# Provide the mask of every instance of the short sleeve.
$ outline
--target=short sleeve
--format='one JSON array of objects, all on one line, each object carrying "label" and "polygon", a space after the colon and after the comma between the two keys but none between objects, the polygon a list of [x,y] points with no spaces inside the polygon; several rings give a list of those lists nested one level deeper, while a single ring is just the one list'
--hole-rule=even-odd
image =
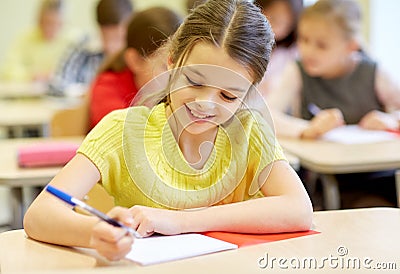
[{"label": "short sleeve", "polygon": [[77,152],[84,155],[93,162],[101,173],[102,182],[107,182],[112,174],[108,173],[112,170],[113,174],[118,173],[118,169],[121,165],[119,164],[121,160],[122,140],[125,117],[126,117],[126,110],[118,110],[110,113],[103,118],[88,134],[79,148]]}]

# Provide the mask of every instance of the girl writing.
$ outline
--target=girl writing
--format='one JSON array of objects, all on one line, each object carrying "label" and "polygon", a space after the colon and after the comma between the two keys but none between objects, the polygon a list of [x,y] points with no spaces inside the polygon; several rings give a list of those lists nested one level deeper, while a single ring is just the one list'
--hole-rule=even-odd
[{"label": "girl writing", "polygon": [[[258,83],[265,73],[273,43],[273,34],[267,21],[258,8],[246,0],[210,0],[195,9],[185,20],[166,46],[168,50],[169,81],[165,90],[147,91],[138,98],[139,105],[110,113],[89,133],[76,155],[50,183],[54,186],[78,198],[82,198],[99,181],[114,198],[117,206],[108,212],[110,216],[135,229],[144,237],[157,233],[169,235],[189,232],[220,231],[263,233],[308,230],[311,224],[312,208],[308,195],[297,175],[287,162],[269,124],[262,111],[254,111],[250,108],[254,84]],[[115,260],[125,257],[134,239],[123,230],[98,221],[95,217],[78,214],[47,193],[42,192],[29,208],[25,216],[24,225],[27,234],[34,239],[62,245],[92,247],[108,259]],[[154,107],[148,107],[148,99],[162,98]]]}]

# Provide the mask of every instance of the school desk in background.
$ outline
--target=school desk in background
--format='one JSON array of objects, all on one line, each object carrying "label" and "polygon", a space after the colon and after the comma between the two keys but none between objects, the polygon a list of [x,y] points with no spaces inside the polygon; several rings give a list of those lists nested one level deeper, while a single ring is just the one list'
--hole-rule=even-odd
[{"label": "school desk in background", "polygon": [[[340,174],[364,172],[370,172],[400,169],[400,137],[394,135],[387,139],[386,132],[383,140],[369,142],[362,141],[348,143],[321,139],[317,140],[308,140],[279,137],[279,141],[284,149],[299,158],[301,166],[317,174],[322,181],[323,194],[325,209],[340,209],[340,195],[338,183],[335,177],[336,174]],[[400,186],[397,189],[397,197],[400,205]],[[396,185],[400,185],[399,181]]]},{"label": "school desk in background", "polygon": [[[12,213],[12,219],[10,225],[12,229],[22,228],[22,220],[25,210],[29,205],[37,194],[34,190],[41,187],[45,186],[60,170],[65,161],[83,140],[83,136],[79,137],[47,138],[4,139],[0,141],[0,185],[11,189],[10,202]],[[42,152],[52,150],[53,157],[59,148],[64,150],[62,157],[58,156],[46,160],[48,165],[44,166],[43,155],[37,159],[34,152],[40,152],[40,148]],[[21,164],[36,165],[35,167],[21,167],[19,163],[18,153],[19,149],[25,155],[23,159],[20,158]],[[35,157],[31,158],[25,158],[29,155]],[[40,159],[40,167],[37,166],[39,164],[38,159]],[[64,147],[58,146],[62,143]],[[28,190],[30,191],[23,191],[23,189]]]},{"label": "school desk in background", "polygon": [[42,167],[63,166],[71,160],[75,155],[78,148],[79,148],[79,144],[66,142],[49,142],[47,143],[39,143],[28,145],[20,146],[17,151],[18,163],[19,167]]}]

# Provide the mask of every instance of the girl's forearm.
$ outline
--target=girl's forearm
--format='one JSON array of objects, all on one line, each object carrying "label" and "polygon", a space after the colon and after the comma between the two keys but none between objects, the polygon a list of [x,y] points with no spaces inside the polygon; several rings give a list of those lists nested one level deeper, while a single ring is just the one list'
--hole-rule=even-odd
[{"label": "girl's forearm", "polygon": [[[96,217],[84,215],[76,212],[62,204],[56,204],[52,203],[51,207],[35,206],[34,205],[30,207],[24,219],[24,229],[28,236],[34,239],[45,242],[61,245],[83,247],[90,247],[90,242],[92,230],[93,227],[98,221]],[[49,208],[48,212],[43,212],[42,208]]]},{"label": "girl's forearm", "polygon": [[312,207],[308,200],[299,200],[295,201],[291,196],[273,196],[236,203],[218,206],[214,206],[203,209],[184,211],[182,215],[183,225],[183,232],[223,231],[243,233],[271,233],[297,231],[301,231],[310,229],[312,222]]}]

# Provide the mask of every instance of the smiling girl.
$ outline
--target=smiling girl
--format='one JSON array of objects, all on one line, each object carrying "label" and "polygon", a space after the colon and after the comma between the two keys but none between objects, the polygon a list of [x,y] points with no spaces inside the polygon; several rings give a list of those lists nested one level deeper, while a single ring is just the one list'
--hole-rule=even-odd
[{"label": "smiling girl", "polygon": [[[312,208],[309,198],[300,180],[285,158],[264,112],[252,110],[255,87],[265,73],[273,43],[273,35],[269,24],[258,8],[246,0],[210,0],[194,9],[167,44],[169,70],[167,87],[162,90],[144,89],[135,101],[135,106],[110,113],[88,134],[77,154],[50,183],[80,199],[98,182],[114,197],[116,206],[108,214],[138,231],[144,237],[157,233],[169,235],[189,232],[222,231],[257,233],[268,233],[307,230],[311,227]],[[26,232],[31,237],[42,241],[65,245],[91,247],[107,258],[114,260],[123,258],[130,249],[134,239],[123,230],[98,221],[95,217],[81,215],[69,209],[43,191],[27,211],[24,222]],[[156,103],[150,107],[147,98]],[[153,79],[157,84],[161,79]]]}]

